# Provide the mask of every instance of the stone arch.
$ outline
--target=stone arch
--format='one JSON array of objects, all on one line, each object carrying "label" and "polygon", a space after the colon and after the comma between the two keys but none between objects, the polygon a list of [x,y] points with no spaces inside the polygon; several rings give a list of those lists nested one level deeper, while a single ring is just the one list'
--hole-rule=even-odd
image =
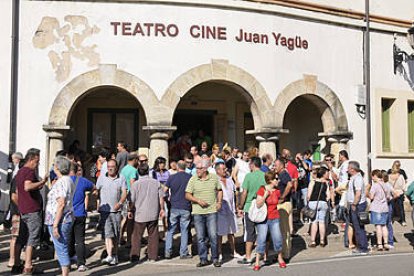
[{"label": "stone arch", "polygon": [[253,117],[255,129],[270,125],[272,110],[272,105],[263,86],[250,74],[244,70],[236,66],[232,65],[226,60],[213,60],[208,64],[204,64],[193,68],[179,76],[168,88],[161,99],[161,104],[166,112],[162,112],[167,118],[170,125],[172,122],[174,113],[182,97],[194,87],[199,84],[209,81],[222,81],[240,86],[246,92],[244,96],[248,98],[250,103],[250,107]]},{"label": "stone arch", "polygon": [[276,125],[278,127],[283,128],[284,116],[290,104],[298,97],[305,96],[312,101],[321,112],[322,116],[321,117],[324,133],[329,133],[348,132],[348,125],[345,110],[337,95],[326,85],[317,80],[316,76],[305,75],[303,79],[294,82],[288,85],[278,96],[274,105]]},{"label": "stone arch", "polygon": [[159,106],[159,102],[153,90],[143,81],[137,77],[125,71],[118,69],[116,65],[106,64],[98,66],[99,68],[80,75],[76,77],[63,88],[56,97],[51,109],[49,117],[49,126],[66,126],[69,122],[71,112],[78,101],[89,91],[94,88],[105,86],[112,86],[120,88],[128,92],[137,99],[144,111],[147,124],[156,121],[155,115],[153,111],[154,107]]}]

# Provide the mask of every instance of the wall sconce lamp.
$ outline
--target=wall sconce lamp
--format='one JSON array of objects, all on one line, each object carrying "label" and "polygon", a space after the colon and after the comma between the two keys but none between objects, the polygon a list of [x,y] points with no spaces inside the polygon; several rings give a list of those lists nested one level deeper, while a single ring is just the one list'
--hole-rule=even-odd
[{"label": "wall sconce lamp", "polygon": [[[405,61],[410,60],[414,60],[414,54],[409,54],[404,51],[403,51],[397,46],[395,42],[396,40],[396,35],[394,35],[393,53],[394,63],[394,74],[396,74],[397,70],[398,67]],[[414,22],[413,25],[407,32],[407,39],[411,47],[414,49]]]}]

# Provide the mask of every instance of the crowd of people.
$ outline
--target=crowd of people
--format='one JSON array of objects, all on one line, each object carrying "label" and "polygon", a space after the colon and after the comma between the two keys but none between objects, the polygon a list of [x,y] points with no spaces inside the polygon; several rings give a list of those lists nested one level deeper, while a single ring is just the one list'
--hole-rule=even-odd
[{"label": "crowd of people", "polygon": [[[312,161],[312,154],[309,150],[292,156],[290,150],[282,149],[280,156],[275,157],[270,153],[265,153],[260,156],[257,147],[243,151],[227,146],[221,147],[206,140],[202,140],[199,147],[194,145],[181,150],[167,163],[167,158],[159,156],[150,168],[147,155],[129,152],[125,143],[119,141],[116,154],[111,154],[106,148],[100,152],[97,161],[86,167],[87,154],[80,150],[78,142],[74,143],[68,151],[61,151],[57,153],[50,172],[41,179],[38,172],[40,153],[38,149],[29,149],[25,157],[20,153],[14,153],[11,171],[10,208],[11,234],[9,267],[13,273],[36,274],[32,263],[33,251],[45,240],[51,240],[63,274],[68,276],[72,262],[76,263],[79,272],[87,271],[85,241],[86,219],[94,197],[100,217],[98,228],[105,242],[106,255],[102,260],[103,264],[118,265],[118,250],[121,245],[130,249],[130,262],[135,264],[142,261],[141,250],[143,242],[147,243],[146,253],[150,262],[159,260],[160,242],[165,242],[163,258],[170,259],[174,256],[173,239],[177,229],[180,233],[179,255],[182,260],[194,257],[187,248],[192,239],[191,227],[195,229],[199,261],[197,268],[212,264],[219,268],[223,260],[223,236],[227,239],[231,254],[225,258],[238,258],[238,264],[252,265],[256,272],[264,265],[276,261],[280,268],[286,268],[286,262],[292,257],[292,237],[297,235],[294,225],[294,210],[299,211],[299,220],[305,225],[309,224],[310,241],[308,247],[325,247],[327,243],[327,225],[336,221],[344,225],[344,245],[356,254],[368,254],[369,248],[365,224],[375,224],[377,239],[375,247],[378,251],[394,249],[393,222],[397,220],[406,227],[404,204],[405,196],[414,204],[414,184],[407,185],[407,177],[399,161],[395,161],[390,171],[374,169],[370,174],[373,182],[367,183],[358,162],[350,159],[346,150],[339,152],[339,165],[335,166],[335,156],[328,154],[318,163]],[[243,222],[245,252],[244,256],[237,252],[235,235],[239,230],[241,217]],[[269,258],[268,249],[270,240],[277,256],[275,260]],[[25,247],[25,262],[21,265],[20,254]],[[159,221],[162,221],[163,231],[159,231]],[[148,235],[147,239],[142,239],[146,229]]]}]

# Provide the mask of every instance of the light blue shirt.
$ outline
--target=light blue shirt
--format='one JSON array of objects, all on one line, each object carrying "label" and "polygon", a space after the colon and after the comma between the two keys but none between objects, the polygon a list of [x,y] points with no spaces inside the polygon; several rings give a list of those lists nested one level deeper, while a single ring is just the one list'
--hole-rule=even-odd
[{"label": "light blue shirt", "polygon": [[[353,176],[350,179],[348,186],[347,198],[349,203],[355,202],[354,201],[354,196],[356,191],[361,191],[361,197],[358,203],[359,204],[366,202],[365,187],[364,180],[361,174],[362,173],[358,173]],[[355,190],[354,192],[354,188],[355,186]]]}]

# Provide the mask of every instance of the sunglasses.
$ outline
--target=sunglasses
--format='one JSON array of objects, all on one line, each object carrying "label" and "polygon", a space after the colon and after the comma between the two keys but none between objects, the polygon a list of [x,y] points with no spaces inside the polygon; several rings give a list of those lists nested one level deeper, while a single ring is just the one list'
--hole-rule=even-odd
[{"label": "sunglasses", "polygon": [[148,159],[142,159],[144,160],[139,160],[139,162],[148,162]]}]

